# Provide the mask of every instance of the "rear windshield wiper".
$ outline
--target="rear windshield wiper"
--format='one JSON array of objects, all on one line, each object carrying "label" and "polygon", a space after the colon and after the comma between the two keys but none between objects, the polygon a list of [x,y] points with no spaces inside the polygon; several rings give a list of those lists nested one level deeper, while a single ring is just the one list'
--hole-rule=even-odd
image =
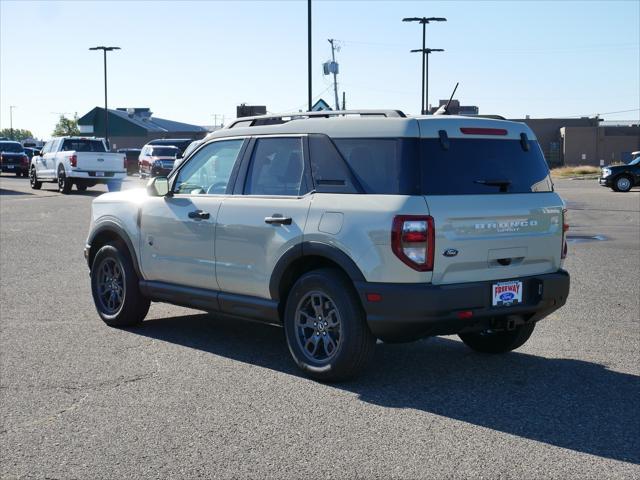
[{"label": "rear windshield wiper", "polygon": [[513,183],[509,180],[496,180],[478,179],[480,180],[475,180],[474,183],[489,186],[495,186],[500,187],[500,192],[507,192],[507,188]]}]

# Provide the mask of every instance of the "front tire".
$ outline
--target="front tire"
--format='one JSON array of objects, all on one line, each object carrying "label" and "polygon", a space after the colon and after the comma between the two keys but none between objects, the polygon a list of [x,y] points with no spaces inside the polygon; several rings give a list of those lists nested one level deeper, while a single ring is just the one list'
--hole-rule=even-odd
[{"label": "front tire", "polygon": [[622,175],[615,179],[614,183],[614,187],[613,189],[617,192],[626,192],[630,191],[633,186],[633,182],[632,179],[625,175]]},{"label": "front tire", "polygon": [[72,184],[70,180],[66,175],[64,168],[61,166],[58,170],[58,192],[65,194],[69,194],[71,190]]},{"label": "front tire", "polygon": [[496,331],[489,330],[482,332],[459,334],[460,339],[469,347],[474,350],[483,353],[489,353],[494,354],[505,353],[516,349],[523,345],[529,339],[535,328],[535,323],[530,323],[517,326],[514,330]]},{"label": "front tire", "polygon": [[305,274],[294,284],[287,298],[284,317],[285,335],[290,352],[296,364],[310,377],[324,381],[338,381],[354,377],[364,369],[373,357],[376,340],[367,325],[365,315],[357,295],[350,281],[341,273],[332,269],[320,269]]},{"label": "front tire", "polygon": [[128,253],[120,243],[109,243],[100,248],[93,261],[91,271],[91,288],[95,306],[101,319],[108,325],[114,327],[124,327],[137,325],[143,321],[149,309],[150,303],[149,299],[143,296],[139,289],[139,279],[134,269]]},{"label": "front tire", "polygon": [[37,175],[35,167],[32,167],[30,171],[30,185],[32,189],[37,190],[41,189],[42,184],[43,183],[37,180]]}]

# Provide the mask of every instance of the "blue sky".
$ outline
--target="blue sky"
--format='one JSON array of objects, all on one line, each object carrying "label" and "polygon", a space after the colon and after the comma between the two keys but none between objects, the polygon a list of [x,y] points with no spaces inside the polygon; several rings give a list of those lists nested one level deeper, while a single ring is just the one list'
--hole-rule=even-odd
[{"label": "blue sky", "polygon": [[[128,2],[124,1],[38,2],[1,0],[0,5],[0,126],[9,127],[9,105],[15,105],[13,127],[31,129],[36,135],[47,138],[57,120],[55,112],[85,113],[103,102],[102,53],[87,51],[93,45],[115,45],[123,48],[109,56],[109,107],[149,107],[160,117],[203,125],[213,124],[213,114],[234,116],[237,103],[265,104],[271,113],[306,108],[307,89],[306,56],[306,1],[273,2],[265,1]],[[341,40],[339,90],[346,91],[348,108],[399,108],[408,113],[418,113],[420,102],[420,57],[408,51],[421,46],[421,27],[400,22],[404,16],[444,16],[449,22],[428,25],[427,46],[447,50],[430,57],[430,102],[447,97],[457,81],[461,82],[456,96],[464,104],[479,105],[481,113],[493,113],[513,117],[544,117],[573,116],[636,109],[632,112],[603,115],[607,119],[638,119],[640,103],[640,1],[509,1],[483,2],[315,1],[313,7],[313,39],[314,95],[332,101],[331,80],[322,75],[321,63],[330,57],[328,38]]]}]

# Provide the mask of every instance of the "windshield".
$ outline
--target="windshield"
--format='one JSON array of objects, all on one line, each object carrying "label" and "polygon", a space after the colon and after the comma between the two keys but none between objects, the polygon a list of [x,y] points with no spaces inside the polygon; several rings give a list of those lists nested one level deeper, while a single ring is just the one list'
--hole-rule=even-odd
[{"label": "windshield", "polygon": [[178,153],[178,149],[175,147],[154,147],[152,151],[152,156],[161,157],[175,157]]},{"label": "windshield", "polygon": [[83,139],[64,139],[61,151],[91,152],[106,152],[103,142],[99,140]]},{"label": "windshield", "polygon": [[0,151],[10,153],[24,153],[24,150],[21,144],[16,142],[0,142]]},{"label": "windshield", "polygon": [[636,165],[640,163],[640,155],[637,155],[630,163],[629,161],[629,165]]}]

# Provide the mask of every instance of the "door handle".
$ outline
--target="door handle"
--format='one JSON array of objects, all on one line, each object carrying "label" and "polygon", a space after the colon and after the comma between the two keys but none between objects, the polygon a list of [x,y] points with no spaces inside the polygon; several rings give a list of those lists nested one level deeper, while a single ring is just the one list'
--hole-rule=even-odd
[{"label": "door handle", "polygon": [[292,223],[292,218],[290,217],[284,217],[283,215],[279,214],[273,214],[273,215],[269,217],[265,217],[265,223],[269,224],[280,225],[291,225]]},{"label": "door handle", "polygon": [[188,215],[189,218],[198,220],[201,219],[209,219],[211,215],[207,212],[201,210],[197,210],[195,211],[189,212]]}]

